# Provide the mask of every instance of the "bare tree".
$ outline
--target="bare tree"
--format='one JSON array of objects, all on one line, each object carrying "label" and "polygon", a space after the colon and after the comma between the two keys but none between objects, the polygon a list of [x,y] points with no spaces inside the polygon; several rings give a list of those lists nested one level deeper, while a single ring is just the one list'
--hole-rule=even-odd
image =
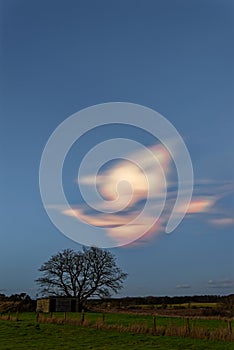
[{"label": "bare tree", "polygon": [[70,249],[67,249],[54,255],[40,267],[39,271],[44,275],[35,281],[40,285],[42,294],[45,295],[76,297],[81,308],[89,297],[109,297],[112,292],[116,293],[122,288],[122,284],[127,275],[117,266],[115,257],[108,251],[94,247],[89,248],[83,247],[82,251],[76,252]]}]

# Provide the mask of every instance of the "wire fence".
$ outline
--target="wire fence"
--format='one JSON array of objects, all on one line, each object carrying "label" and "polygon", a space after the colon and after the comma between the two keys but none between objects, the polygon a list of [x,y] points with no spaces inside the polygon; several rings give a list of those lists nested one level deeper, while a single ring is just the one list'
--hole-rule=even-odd
[{"label": "wire fence", "polygon": [[[200,339],[207,339],[219,341],[234,341],[233,326],[233,319],[223,318],[215,319],[207,319],[196,317],[165,317],[154,315],[155,316],[141,317],[139,314],[128,318],[129,315],[104,313],[95,313],[82,311],[81,313],[72,313],[68,312],[60,313],[52,312],[47,314],[37,312],[34,317],[33,315],[35,324],[38,325],[42,323],[49,323],[61,325],[68,325],[90,327],[98,329],[113,330],[120,332],[129,332],[134,333],[149,334],[157,336],[167,336],[188,337]],[[23,321],[24,317],[24,313],[13,313],[9,312],[0,315],[0,319],[15,322]]]}]

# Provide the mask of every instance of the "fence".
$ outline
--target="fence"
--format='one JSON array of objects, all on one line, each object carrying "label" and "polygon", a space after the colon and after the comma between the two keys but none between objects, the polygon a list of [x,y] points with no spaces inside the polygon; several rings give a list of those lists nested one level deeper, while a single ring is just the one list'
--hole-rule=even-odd
[{"label": "fence", "polygon": [[[226,319],[222,318],[216,319],[211,319],[184,317],[164,317],[155,315],[146,317],[142,317],[139,315],[134,316],[128,320],[127,317],[130,316],[125,314],[95,313],[91,313],[82,311],[82,313],[51,313],[46,314],[40,313],[36,313],[35,318],[35,322],[37,326],[43,323],[51,323],[61,325],[67,324],[75,326],[93,327],[99,329],[114,330],[120,332],[125,332],[149,334],[157,336],[174,336],[226,341],[230,341],[234,340],[233,327],[233,319]],[[23,319],[23,314],[7,312],[9,313],[0,315],[0,319],[11,321],[21,321],[21,315]]]}]

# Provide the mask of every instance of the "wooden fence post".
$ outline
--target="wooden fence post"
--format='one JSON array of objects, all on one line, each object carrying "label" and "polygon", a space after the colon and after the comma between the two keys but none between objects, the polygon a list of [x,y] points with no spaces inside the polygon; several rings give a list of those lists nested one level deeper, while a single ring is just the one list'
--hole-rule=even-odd
[{"label": "wooden fence post", "polygon": [[232,321],[231,320],[227,320],[228,324],[228,327],[230,336],[232,336]]},{"label": "wooden fence post", "polygon": [[156,334],[156,316],[153,316],[153,334]]},{"label": "wooden fence post", "polygon": [[81,323],[83,323],[85,318],[84,309],[82,309],[81,318]]},{"label": "wooden fence post", "polygon": [[189,335],[190,335],[191,328],[190,327],[190,319],[188,318],[186,318],[186,334]]},{"label": "wooden fence post", "polygon": [[39,312],[37,312],[36,315],[36,322],[39,323]]},{"label": "wooden fence post", "polygon": [[66,320],[67,316],[66,311],[64,313],[64,320]]}]

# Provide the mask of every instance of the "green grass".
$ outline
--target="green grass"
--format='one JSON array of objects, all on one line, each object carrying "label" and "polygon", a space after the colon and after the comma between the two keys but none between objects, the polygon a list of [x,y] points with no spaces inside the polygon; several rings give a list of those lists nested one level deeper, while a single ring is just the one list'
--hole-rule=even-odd
[{"label": "green grass", "polygon": [[[153,323],[153,318],[151,315],[147,315],[119,313],[105,313],[105,322],[108,326],[113,324],[121,326],[126,327],[133,325],[144,325],[148,327],[152,327]],[[194,319],[190,318],[190,326],[205,328],[209,330],[214,330],[220,328],[227,328],[227,322],[222,319]],[[156,316],[156,322],[157,326],[163,326],[161,327],[172,326],[179,326],[181,327],[185,325],[185,319],[181,317],[170,317]],[[97,313],[89,312],[85,314],[85,320],[90,322],[90,324],[94,324],[98,321],[102,321],[102,313]],[[67,313],[67,319],[81,319],[81,315],[78,313]],[[65,313],[56,313],[53,315],[57,318],[63,318]],[[27,314],[22,314],[21,318],[25,318]],[[232,322],[233,328],[234,330],[234,322]],[[47,317],[50,317],[50,314],[47,314]]]},{"label": "green grass", "polygon": [[108,330],[100,330],[93,328],[67,325],[45,324],[37,325],[35,321],[35,314],[25,314],[20,316],[20,321],[18,322],[0,320],[0,349],[9,350],[31,349],[40,350],[57,350],[61,349],[65,350],[76,349],[86,350],[91,349],[110,350],[143,349],[177,350],[233,350],[233,344],[229,342],[221,342],[173,337],[160,337],[148,335],[125,333],[119,333],[115,331]]}]

